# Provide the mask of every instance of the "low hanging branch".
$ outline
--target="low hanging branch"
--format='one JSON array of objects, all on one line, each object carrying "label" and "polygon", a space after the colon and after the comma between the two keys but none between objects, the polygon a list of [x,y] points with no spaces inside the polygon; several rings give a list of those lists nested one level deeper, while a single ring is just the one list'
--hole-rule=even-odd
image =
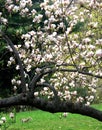
[{"label": "low hanging branch", "polygon": [[79,114],[94,118],[95,119],[99,120],[97,121],[102,121],[102,111],[96,109],[88,106],[83,105],[79,103],[75,103],[63,101],[60,101],[59,104],[57,104],[53,101],[47,101],[43,99],[37,98],[35,97],[34,99],[30,98],[30,92],[27,96],[27,99],[26,97],[25,99],[23,94],[19,94],[19,95],[8,98],[7,98],[0,100],[0,108],[12,106],[17,105],[26,105],[35,107],[41,110],[46,111],[53,113],[62,112],[69,112],[75,114]]},{"label": "low hanging branch", "polygon": [[42,99],[36,98],[35,98],[33,102],[34,103],[29,104],[32,105],[33,107],[33,105],[38,108],[42,110],[47,111],[52,113],[61,112],[69,112],[75,114],[79,114],[91,117],[100,121],[102,121],[102,111],[98,110],[97,110],[94,108],[80,104],[81,103],[75,103],[63,101],[60,101],[59,104],[55,104],[52,102],[48,102]]}]

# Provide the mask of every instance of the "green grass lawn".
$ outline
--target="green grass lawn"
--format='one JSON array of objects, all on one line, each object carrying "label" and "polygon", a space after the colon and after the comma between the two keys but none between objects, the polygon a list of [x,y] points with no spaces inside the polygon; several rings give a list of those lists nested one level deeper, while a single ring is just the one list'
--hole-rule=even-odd
[{"label": "green grass lawn", "polygon": [[[16,123],[12,123],[7,129],[8,130],[102,130],[102,123],[96,120],[89,117],[83,116],[76,114],[70,114],[70,112],[66,118],[60,118],[61,113],[52,114],[47,112],[39,111],[41,110],[38,110],[34,111],[20,112],[16,114]],[[27,122],[23,123],[21,121],[22,118],[27,118],[30,117],[33,119]],[[98,105],[94,105],[94,107],[95,107],[102,110],[102,104]],[[9,116],[7,115],[6,115],[8,119],[9,121]],[[0,129],[1,130],[2,130],[2,128]]]}]

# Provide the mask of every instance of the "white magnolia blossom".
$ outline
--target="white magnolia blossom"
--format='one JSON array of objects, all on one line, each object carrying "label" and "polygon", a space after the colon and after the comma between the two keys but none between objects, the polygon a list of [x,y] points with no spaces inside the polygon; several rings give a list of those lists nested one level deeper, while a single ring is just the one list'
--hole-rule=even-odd
[{"label": "white magnolia blossom", "polygon": [[94,56],[94,52],[92,51],[88,52],[88,53],[86,57],[88,57],[89,58]]},{"label": "white magnolia blossom", "polygon": [[13,87],[14,93],[17,89],[17,86],[15,86]]},{"label": "white magnolia blossom", "polygon": [[83,40],[84,43],[88,43],[91,42],[91,39],[88,37],[84,39]]},{"label": "white magnolia blossom", "polygon": [[12,84],[15,84],[17,82],[15,81],[17,80],[13,79],[11,80]]},{"label": "white magnolia blossom", "polygon": [[0,20],[5,26],[8,22],[8,20],[6,18],[2,17],[1,16]]},{"label": "white magnolia blossom", "polygon": [[38,92],[34,92],[34,96],[38,96],[40,94]]},{"label": "white magnolia blossom", "polygon": [[102,57],[102,49],[98,49],[97,51],[96,49],[96,56],[98,57]]},{"label": "white magnolia blossom", "polygon": [[21,80],[17,80],[16,82],[18,86],[19,85],[21,84]]},{"label": "white magnolia blossom", "polygon": [[1,120],[4,122],[6,122],[6,117],[2,117]]},{"label": "white magnolia blossom", "polygon": [[16,14],[19,10],[19,6],[14,6],[13,8],[13,12],[16,12]]},{"label": "white magnolia blossom", "polygon": [[49,89],[46,87],[44,87],[44,91],[47,91]]},{"label": "white magnolia blossom", "polygon": [[16,67],[16,70],[19,70],[20,68],[20,66],[18,64]]},{"label": "white magnolia blossom", "polygon": [[63,117],[67,117],[68,115],[67,111],[66,113],[65,111],[63,114]]},{"label": "white magnolia blossom", "polygon": [[25,47],[28,49],[30,46],[30,42],[28,41],[25,42]]},{"label": "white magnolia blossom", "polygon": [[88,102],[84,105],[89,106],[90,104],[90,102]]},{"label": "white magnolia blossom", "polygon": [[40,15],[35,16],[33,20],[33,22],[35,22],[40,23],[43,16],[44,15],[38,14]]},{"label": "white magnolia blossom", "polygon": [[96,39],[96,44],[98,45],[102,45],[102,39],[98,39],[97,41]]},{"label": "white magnolia blossom", "polygon": [[9,114],[10,118],[14,118],[14,113],[10,112],[12,113]]}]

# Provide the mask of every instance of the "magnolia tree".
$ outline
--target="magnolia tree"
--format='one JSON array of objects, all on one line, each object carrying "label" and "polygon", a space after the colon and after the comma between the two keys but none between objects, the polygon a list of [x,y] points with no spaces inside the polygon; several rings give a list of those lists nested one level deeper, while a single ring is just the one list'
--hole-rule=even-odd
[{"label": "magnolia tree", "polygon": [[[7,68],[14,64],[17,72],[11,80],[13,88],[14,94],[13,96],[0,100],[0,108],[7,107],[15,105],[28,105],[33,106],[39,109],[53,113],[60,112],[67,112],[80,114],[92,117],[102,122],[102,111],[97,110],[89,106],[93,101],[96,97],[96,90],[98,83],[102,78],[102,33],[101,29],[102,25],[101,21],[102,19],[102,3],[97,1],[87,0],[85,2],[81,1],[65,0],[46,0],[39,4],[39,9],[35,9],[33,1],[29,0],[5,0],[4,4],[3,9],[0,13],[0,23],[1,21],[0,30],[0,36],[3,40],[7,46],[7,48],[10,52],[12,54],[7,63]],[[13,28],[11,35],[9,32],[11,25]],[[15,17],[20,22],[16,22]],[[4,9],[6,13],[3,12]],[[27,23],[29,25],[26,27]]]}]

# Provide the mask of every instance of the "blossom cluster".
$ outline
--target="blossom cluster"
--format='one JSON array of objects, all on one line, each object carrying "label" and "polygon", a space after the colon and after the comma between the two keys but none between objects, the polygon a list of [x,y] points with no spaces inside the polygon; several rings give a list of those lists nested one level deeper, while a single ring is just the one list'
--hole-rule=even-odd
[{"label": "blossom cluster", "polygon": [[19,13],[22,17],[26,17],[24,16],[29,15],[30,12],[29,7],[33,6],[32,5],[32,1],[30,0],[16,0],[15,2],[12,0],[6,0],[5,6],[8,11],[14,13],[18,13],[19,11]]},{"label": "blossom cluster", "polygon": [[6,117],[1,117],[0,124],[0,126],[4,123],[6,122]]},{"label": "blossom cluster", "polygon": [[[3,128],[2,126],[4,126],[4,129],[6,129],[6,125],[8,122],[6,117],[4,116],[2,116],[0,120],[0,126]],[[13,120],[15,116],[13,112],[10,112],[9,117]],[[12,121],[12,123],[13,123],[13,122]]]},{"label": "blossom cluster", "polygon": [[8,22],[8,20],[4,17],[2,16],[2,12],[0,12],[0,23],[4,24],[5,26]]}]

